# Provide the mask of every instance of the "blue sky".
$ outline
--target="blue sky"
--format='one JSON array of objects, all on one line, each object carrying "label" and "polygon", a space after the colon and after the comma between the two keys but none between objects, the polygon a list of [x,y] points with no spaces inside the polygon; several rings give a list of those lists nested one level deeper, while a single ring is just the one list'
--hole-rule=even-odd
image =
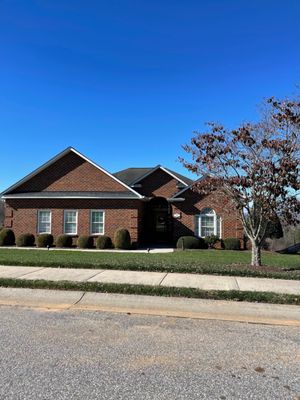
[{"label": "blue sky", "polygon": [[300,2],[296,0],[200,0],[196,1],[142,0],[80,0],[0,0],[0,115],[1,155],[0,192],[68,146],[72,146],[111,172],[128,167],[163,165],[190,176],[176,159],[184,155],[181,145],[189,141],[194,131],[203,129],[205,121],[219,121],[231,128],[244,121],[257,118],[258,105],[262,99],[272,95],[283,96],[297,92],[296,85],[300,83]]}]

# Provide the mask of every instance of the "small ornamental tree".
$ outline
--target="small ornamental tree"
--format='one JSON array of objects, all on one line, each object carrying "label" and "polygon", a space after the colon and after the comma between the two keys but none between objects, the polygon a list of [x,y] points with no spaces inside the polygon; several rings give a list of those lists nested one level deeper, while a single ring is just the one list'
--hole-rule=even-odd
[{"label": "small ornamental tree", "polygon": [[299,141],[300,123],[300,102],[296,100],[278,100],[271,98],[266,103],[262,119],[257,123],[245,124],[234,130],[228,130],[218,124],[208,123],[208,132],[200,133],[196,132],[190,144],[183,146],[184,150],[191,155],[192,161],[181,160],[184,166],[190,171],[203,177],[194,184],[194,190],[204,194],[217,190],[224,192],[236,206],[241,221],[252,246],[252,266],[261,266],[261,247],[269,225],[279,217],[283,222],[295,224],[299,218],[300,204],[298,196],[300,192],[300,145]]}]

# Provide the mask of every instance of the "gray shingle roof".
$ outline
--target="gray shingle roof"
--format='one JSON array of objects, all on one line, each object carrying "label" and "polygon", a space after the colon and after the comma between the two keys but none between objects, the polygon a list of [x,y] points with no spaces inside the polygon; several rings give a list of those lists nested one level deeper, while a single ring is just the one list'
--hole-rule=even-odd
[{"label": "gray shingle roof", "polygon": [[2,196],[5,198],[16,198],[14,199],[23,198],[74,198],[101,199],[127,198],[129,199],[140,198],[134,193],[129,191],[113,192],[85,192],[63,191],[58,191],[54,192],[46,191],[41,192],[30,192],[9,194]]},{"label": "gray shingle roof", "polygon": [[155,168],[151,167],[146,167],[142,168],[128,168],[117,172],[113,174],[115,177],[128,185],[150,172],[150,171]]},{"label": "gray shingle roof", "polygon": [[[157,165],[156,167],[152,167],[132,168],[128,168],[117,172],[113,174],[114,176],[123,182],[128,185],[130,185],[134,182],[138,181],[140,179],[144,176],[157,169]],[[188,185],[189,185],[194,181],[178,173],[167,168],[163,168],[184,182]]]}]

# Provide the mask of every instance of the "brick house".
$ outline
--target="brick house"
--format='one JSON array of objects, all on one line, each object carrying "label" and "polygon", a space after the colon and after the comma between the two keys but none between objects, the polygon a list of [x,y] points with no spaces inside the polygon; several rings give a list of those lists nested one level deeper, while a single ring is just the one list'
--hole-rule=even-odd
[{"label": "brick house", "polygon": [[223,207],[229,201],[220,193],[215,192],[210,195],[202,196],[192,191],[193,181],[177,173],[159,165],[152,168],[130,168],[111,174],[70,146],[66,149],[2,193],[2,198],[5,202],[5,227],[12,228],[17,236],[27,232],[35,234],[50,233],[54,236],[64,233],[76,237],[85,234],[97,236],[103,234],[113,237],[115,230],[121,227],[127,228],[131,235],[132,241],[138,244],[149,243],[174,243],[177,238],[183,235],[205,236],[215,234],[222,238],[233,237],[243,239],[243,229],[237,217],[237,211],[233,208]]}]

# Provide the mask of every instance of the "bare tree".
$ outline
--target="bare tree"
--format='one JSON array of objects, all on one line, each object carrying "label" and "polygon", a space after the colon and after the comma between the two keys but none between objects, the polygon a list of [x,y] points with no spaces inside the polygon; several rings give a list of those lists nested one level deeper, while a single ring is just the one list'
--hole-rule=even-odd
[{"label": "bare tree", "polygon": [[252,266],[261,266],[261,248],[268,224],[278,216],[288,224],[296,223],[300,208],[298,198],[300,187],[300,156],[299,134],[300,130],[300,102],[296,100],[278,100],[271,98],[266,103],[262,119],[257,123],[244,124],[234,130],[228,130],[219,124],[209,123],[207,132],[200,133],[196,132],[189,145],[183,147],[185,151],[191,155],[192,161],[181,160],[186,168],[200,176],[206,175],[206,179],[199,179],[195,185],[194,190],[206,194],[218,188],[231,198],[237,209],[246,234],[251,241],[252,249]]}]

